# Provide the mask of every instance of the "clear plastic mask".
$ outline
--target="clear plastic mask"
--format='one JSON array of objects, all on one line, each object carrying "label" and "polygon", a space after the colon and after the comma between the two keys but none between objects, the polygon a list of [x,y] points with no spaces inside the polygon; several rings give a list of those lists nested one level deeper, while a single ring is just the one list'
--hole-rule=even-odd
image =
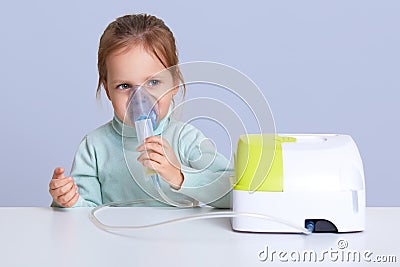
[{"label": "clear plastic mask", "polygon": [[139,144],[142,144],[145,138],[154,135],[154,131],[157,127],[159,122],[158,117],[158,112],[157,99],[146,90],[146,88],[139,86],[135,86],[137,87],[133,87],[128,101],[127,110],[127,114],[131,124],[135,126]]},{"label": "clear plastic mask", "polygon": [[132,86],[130,94],[127,103],[126,113],[127,123],[136,128],[139,144],[141,144],[146,137],[153,135],[153,131],[157,128],[161,120],[158,104],[158,101],[171,92],[176,85],[176,78],[174,79],[175,68],[169,68],[171,69],[164,70],[151,76],[147,81],[140,85]]}]

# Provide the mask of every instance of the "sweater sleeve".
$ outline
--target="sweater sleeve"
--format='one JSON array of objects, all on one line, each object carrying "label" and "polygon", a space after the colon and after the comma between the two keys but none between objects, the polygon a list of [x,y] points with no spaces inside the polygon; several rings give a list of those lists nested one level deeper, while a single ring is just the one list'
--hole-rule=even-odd
[{"label": "sweater sleeve", "polygon": [[97,158],[95,149],[89,137],[85,136],[81,142],[76,153],[72,166],[71,170],[70,175],[74,180],[78,187],[78,191],[80,196],[77,202],[73,207],[90,207],[97,206],[102,204],[101,189],[100,183],[98,177],[97,162]]},{"label": "sweater sleeve", "polygon": [[231,186],[230,177],[234,170],[230,166],[230,162],[222,155],[218,153],[213,143],[207,138],[196,127],[186,125],[180,140],[180,155],[182,166],[182,172],[184,176],[184,181],[180,189],[175,191],[186,195],[204,203],[219,208],[230,208],[231,204]]}]

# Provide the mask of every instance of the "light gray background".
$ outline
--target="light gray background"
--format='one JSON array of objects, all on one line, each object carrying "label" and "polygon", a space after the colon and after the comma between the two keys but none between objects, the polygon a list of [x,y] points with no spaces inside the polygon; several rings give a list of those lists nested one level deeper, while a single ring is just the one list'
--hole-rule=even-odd
[{"label": "light gray background", "polygon": [[368,206],[400,206],[398,170],[399,160],[399,120],[400,26],[400,3],[396,1],[274,1],[241,1],[240,5],[229,1],[161,1],[46,1],[3,1],[0,5],[0,54],[1,96],[0,114],[1,118],[0,147],[1,163],[0,206],[48,206],[51,200],[47,189],[54,166],[63,166],[69,170],[77,146],[85,134],[111,119],[113,112],[104,94],[101,102],[94,99],[97,80],[96,58],[99,37],[109,22],[123,14],[144,12],[157,15],[169,25],[176,37],[181,61],[206,60],[220,62],[237,68],[256,82],[267,97],[273,112],[278,132],[295,133],[343,133],[352,135],[359,147],[365,166]]}]

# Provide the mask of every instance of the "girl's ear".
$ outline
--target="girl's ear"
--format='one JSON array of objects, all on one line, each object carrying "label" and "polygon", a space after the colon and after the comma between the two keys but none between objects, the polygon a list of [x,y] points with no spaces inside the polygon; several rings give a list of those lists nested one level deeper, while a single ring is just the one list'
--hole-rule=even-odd
[{"label": "girl's ear", "polygon": [[[178,78],[174,78],[174,87],[171,91],[171,92],[173,95],[174,96],[178,93],[179,89],[180,82]],[[178,76],[177,76],[175,77],[180,77]]]},{"label": "girl's ear", "polygon": [[[180,78],[182,75],[180,69],[178,65],[176,65],[173,67],[174,69],[173,71],[175,72],[173,76],[173,78],[175,86],[171,91],[174,97],[178,92],[180,87],[181,78]],[[183,83],[183,80],[182,81]]]},{"label": "girl's ear", "polygon": [[178,93],[179,87],[178,85],[174,87],[171,91],[171,92],[173,95],[174,96]]}]

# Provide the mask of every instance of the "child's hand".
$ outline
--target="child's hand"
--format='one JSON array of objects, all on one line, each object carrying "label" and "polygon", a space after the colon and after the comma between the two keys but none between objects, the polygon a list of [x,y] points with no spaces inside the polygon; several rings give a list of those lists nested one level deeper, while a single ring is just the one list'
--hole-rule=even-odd
[{"label": "child's hand", "polygon": [[144,144],[140,145],[136,150],[140,152],[144,152],[138,157],[138,161],[144,166],[154,170],[168,183],[175,189],[179,189],[183,182],[184,178],[181,172],[181,166],[173,150],[167,140],[159,136],[152,136],[145,139]]},{"label": "child's hand", "polygon": [[59,205],[68,208],[72,207],[77,201],[79,197],[79,193],[77,191],[78,187],[74,182],[73,178],[69,176],[67,177],[64,176],[64,169],[59,167],[54,170],[53,176],[49,184],[49,191],[54,201]]}]

